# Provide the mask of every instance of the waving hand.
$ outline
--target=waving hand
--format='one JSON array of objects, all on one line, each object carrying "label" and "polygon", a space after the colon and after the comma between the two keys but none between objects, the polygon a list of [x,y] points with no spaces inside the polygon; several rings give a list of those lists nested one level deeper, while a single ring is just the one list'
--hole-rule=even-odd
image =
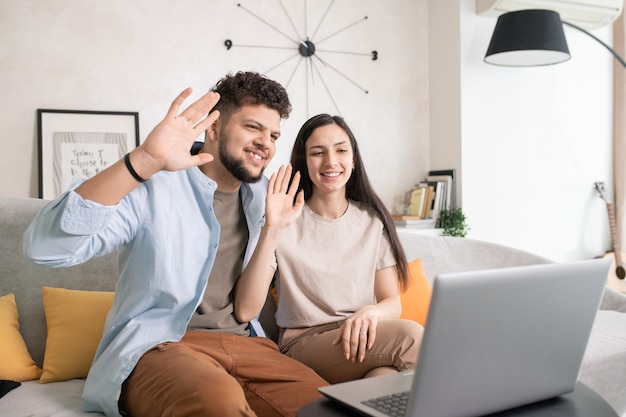
[{"label": "waving hand", "polygon": [[292,169],[292,165],[287,165],[287,167],[281,166],[278,171],[271,176],[269,182],[266,200],[266,215],[265,224],[270,227],[277,226],[283,228],[288,226],[300,216],[304,203],[304,194],[302,190],[296,195],[300,179],[300,173],[296,172],[290,186],[289,181],[291,177]]}]

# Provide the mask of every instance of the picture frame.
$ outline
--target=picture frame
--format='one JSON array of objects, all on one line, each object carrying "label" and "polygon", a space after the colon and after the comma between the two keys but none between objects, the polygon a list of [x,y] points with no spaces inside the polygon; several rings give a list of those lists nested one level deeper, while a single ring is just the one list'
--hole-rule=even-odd
[{"label": "picture frame", "polygon": [[139,135],[138,112],[46,109],[37,109],[39,166],[39,199],[54,199],[66,191],[74,178],[90,178],[122,158],[127,153],[139,145]]}]

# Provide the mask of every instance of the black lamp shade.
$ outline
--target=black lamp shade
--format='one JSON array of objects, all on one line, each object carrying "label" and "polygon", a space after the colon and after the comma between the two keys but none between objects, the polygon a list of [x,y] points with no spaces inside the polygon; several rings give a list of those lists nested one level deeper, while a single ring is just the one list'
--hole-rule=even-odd
[{"label": "black lamp shade", "polygon": [[563,29],[563,25],[558,13],[550,10],[520,10],[503,14],[498,18],[484,61],[490,64],[506,66],[536,66],[556,64],[570,59],[570,55]]}]

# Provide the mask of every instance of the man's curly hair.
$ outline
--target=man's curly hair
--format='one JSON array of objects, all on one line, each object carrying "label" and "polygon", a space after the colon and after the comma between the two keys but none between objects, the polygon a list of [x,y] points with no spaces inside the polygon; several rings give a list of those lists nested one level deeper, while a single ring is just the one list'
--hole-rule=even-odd
[{"label": "man's curly hair", "polygon": [[236,111],[244,105],[264,105],[271,109],[276,110],[284,120],[288,118],[292,109],[287,92],[283,86],[276,82],[256,72],[238,72],[234,75],[228,74],[218,82],[211,90],[220,94],[220,99],[213,110],[219,110],[222,118],[227,119]]}]

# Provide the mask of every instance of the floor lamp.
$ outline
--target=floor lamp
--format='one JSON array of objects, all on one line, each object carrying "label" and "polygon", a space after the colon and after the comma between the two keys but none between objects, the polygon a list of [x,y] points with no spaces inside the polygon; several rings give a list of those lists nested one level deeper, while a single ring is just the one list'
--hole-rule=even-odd
[{"label": "floor lamp", "polygon": [[490,64],[506,66],[536,66],[556,64],[570,59],[570,55],[563,29],[563,24],[572,27],[591,37],[603,46],[626,68],[626,62],[618,53],[601,40],[588,31],[576,25],[561,20],[557,12],[550,10],[519,10],[500,15],[496,24],[484,61]]},{"label": "floor lamp", "polygon": [[[557,12],[550,10],[529,9],[510,12],[500,15],[497,22],[484,59],[486,63],[503,66],[512,66],[517,67],[550,65],[570,60],[570,55],[563,29],[563,24],[572,27],[586,34],[598,42],[608,50],[625,69],[626,63],[618,53],[601,40],[586,30],[576,25],[561,20],[560,16]],[[624,278],[626,274],[621,258],[621,246],[615,236],[615,220],[612,212],[613,208],[601,192],[601,195],[607,204],[616,261],[615,276],[622,281],[615,285],[621,289],[624,284]]]}]

